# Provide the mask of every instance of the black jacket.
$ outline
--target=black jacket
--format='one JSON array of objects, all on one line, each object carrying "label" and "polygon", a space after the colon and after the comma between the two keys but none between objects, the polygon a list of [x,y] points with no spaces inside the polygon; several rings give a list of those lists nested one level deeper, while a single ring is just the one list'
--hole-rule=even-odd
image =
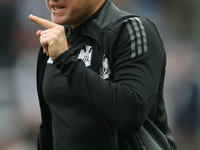
[{"label": "black jacket", "polygon": [[[163,44],[155,26],[152,22],[145,18],[133,15],[121,10],[114,6],[110,0],[109,0],[95,19],[89,21],[82,25],[79,31],[85,38],[83,44],[91,46],[92,53],[91,61],[87,59],[86,52],[78,59],[73,50],[80,48],[73,44],[71,49],[62,54],[53,62],[56,68],[60,69],[60,74],[66,77],[72,92],[75,95],[87,105],[110,125],[117,128],[124,133],[136,133],[139,135],[135,142],[140,142],[139,138],[142,136],[139,132],[147,120],[158,130],[167,141],[171,150],[176,149],[173,137],[167,123],[167,117],[164,105],[163,94],[163,85],[165,72],[166,58]],[[49,150],[53,149],[52,143],[52,133],[51,126],[52,120],[49,108],[43,97],[42,88],[45,64],[47,60],[47,56],[43,52],[41,47],[38,58],[37,73],[37,86],[41,110],[42,121],[38,141],[38,150]],[[66,35],[71,31],[70,27],[66,26]],[[149,130],[151,131],[151,126]]]}]

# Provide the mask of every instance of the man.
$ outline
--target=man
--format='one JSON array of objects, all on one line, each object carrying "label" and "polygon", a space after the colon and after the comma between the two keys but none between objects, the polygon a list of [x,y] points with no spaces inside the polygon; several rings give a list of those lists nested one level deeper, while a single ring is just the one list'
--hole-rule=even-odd
[{"label": "man", "polygon": [[29,18],[36,23],[46,28],[46,30],[36,32],[42,46],[39,53],[37,71],[37,85],[42,117],[42,122],[38,142],[38,150],[92,150],[131,149],[149,149],[157,147],[168,149],[176,149],[173,137],[168,127],[166,113],[164,106],[163,95],[163,84],[166,60],[163,45],[155,27],[150,21],[144,18],[136,16],[120,10],[109,0],[46,0],[47,6],[51,13],[52,22],[30,15]]}]

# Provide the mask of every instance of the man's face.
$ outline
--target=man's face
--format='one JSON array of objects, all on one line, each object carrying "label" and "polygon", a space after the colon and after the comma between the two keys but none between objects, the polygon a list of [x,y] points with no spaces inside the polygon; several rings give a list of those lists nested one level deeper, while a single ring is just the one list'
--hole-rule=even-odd
[{"label": "man's face", "polygon": [[83,23],[86,20],[94,13],[98,10],[98,8],[102,5],[105,0],[46,0],[46,3],[48,8],[51,13],[51,18],[52,22],[63,25],[71,25],[72,27],[76,27]]}]

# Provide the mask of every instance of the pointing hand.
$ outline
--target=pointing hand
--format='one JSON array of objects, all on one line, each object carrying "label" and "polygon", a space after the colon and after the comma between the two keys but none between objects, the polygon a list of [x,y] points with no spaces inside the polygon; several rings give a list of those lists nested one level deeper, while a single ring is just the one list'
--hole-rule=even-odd
[{"label": "pointing hand", "polygon": [[46,30],[38,30],[36,34],[39,37],[40,41],[41,44],[44,50],[44,54],[45,53],[49,56],[50,56],[53,61],[61,54],[65,51],[69,49],[68,46],[68,44],[65,32],[65,28],[61,25],[59,25],[48,20],[40,18],[36,16],[30,15],[29,18],[32,21],[46,28]]}]

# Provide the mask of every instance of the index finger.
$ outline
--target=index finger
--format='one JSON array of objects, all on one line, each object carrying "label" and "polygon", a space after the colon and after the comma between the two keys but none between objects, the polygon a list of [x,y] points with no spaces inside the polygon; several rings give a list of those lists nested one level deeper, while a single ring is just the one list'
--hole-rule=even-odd
[{"label": "index finger", "polygon": [[47,29],[48,29],[58,26],[58,25],[48,20],[32,15],[29,15],[29,19],[34,22],[46,28]]}]

